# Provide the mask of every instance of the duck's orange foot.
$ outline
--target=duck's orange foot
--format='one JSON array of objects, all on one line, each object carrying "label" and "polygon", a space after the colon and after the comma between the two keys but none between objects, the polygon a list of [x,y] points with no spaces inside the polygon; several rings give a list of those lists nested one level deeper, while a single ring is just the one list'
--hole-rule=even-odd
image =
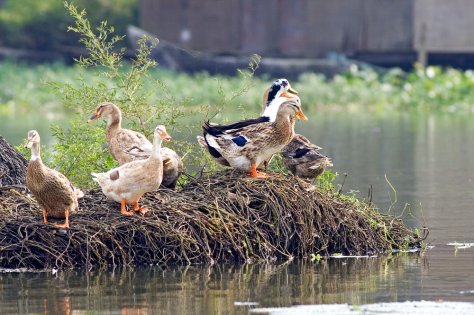
[{"label": "duck's orange foot", "polygon": [[138,212],[144,216],[148,213],[149,213],[149,209],[144,207],[141,207],[137,209],[134,211]]},{"label": "duck's orange foot", "polygon": [[134,212],[132,211],[127,211],[126,204],[127,203],[126,199],[122,199],[121,202],[121,214],[125,216],[133,216]]},{"label": "duck's orange foot", "polygon": [[255,178],[266,178],[267,176],[267,174],[262,172],[257,171],[256,164],[253,163],[251,166],[250,173],[250,177]]},{"label": "duck's orange foot", "polygon": [[256,171],[254,172],[250,172],[250,177],[255,178],[266,178],[269,176],[265,173]]},{"label": "duck's orange foot", "polygon": [[135,214],[133,213],[135,212],[131,211],[122,210],[121,213],[122,215],[127,216],[132,216]]},{"label": "duck's orange foot", "polygon": [[55,223],[52,225],[58,228],[67,228],[71,227],[69,225],[69,223],[66,223],[60,224]]}]

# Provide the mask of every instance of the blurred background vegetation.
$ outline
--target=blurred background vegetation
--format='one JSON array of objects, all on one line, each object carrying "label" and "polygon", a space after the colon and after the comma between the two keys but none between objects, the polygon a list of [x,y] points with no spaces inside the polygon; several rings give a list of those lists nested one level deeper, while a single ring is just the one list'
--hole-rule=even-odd
[{"label": "blurred background vegetation", "polygon": [[[3,122],[0,133],[7,133],[7,139],[18,145],[30,128],[38,129],[45,143],[52,151],[44,150],[44,157],[76,183],[87,186],[92,184],[88,174],[92,171],[104,171],[115,165],[104,145],[104,121],[91,127],[85,123],[97,104],[103,101],[115,101],[124,111],[125,125],[149,134],[158,120],[167,124],[174,137],[183,141],[173,141],[171,146],[184,155],[189,169],[200,171],[205,164],[207,170],[217,168],[216,164],[196,144],[195,135],[199,133],[202,120],[209,119],[218,123],[259,116],[263,92],[275,78],[268,76],[252,76],[259,61],[251,59],[249,69],[236,69],[235,76],[211,75],[206,72],[188,74],[157,67],[149,57],[146,45],[133,53],[131,48],[124,59],[121,53],[128,40],[120,40],[112,45],[90,64],[79,60],[71,66],[60,63],[35,64],[11,60],[0,61],[0,118]],[[394,112],[451,112],[469,113],[474,111],[474,71],[415,66],[410,72],[396,68],[384,69],[354,62],[347,72],[328,78],[315,72],[303,73],[291,83],[300,93],[304,109],[309,115],[326,111],[387,113]],[[137,23],[138,0],[78,0],[74,2],[80,10],[85,9],[88,16],[82,17],[67,12],[62,1],[4,0],[0,15],[0,46],[52,51],[67,50],[71,46],[85,48],[79,40],[87,37],[91,46],[110,43],[113,36],[125,34],[127,25]],[[67,28],[83,18],[90,22],[90,29],[68,32]],[[104,36],[100,36],[100,24],[104,20],[115,29],[105,30]],[[67,158],[80,155],[82,160]]]},{"label": "blurred background vegetation", "polygon": [[[0,13],[0,46],[28,49],[32,49],[50,51],[54,50],[59,51],[66,49],[71,46],[79,46],[78,41],[78,36],[67,32],[67,26],[71,24],[74,20],[65,12],[63,1],[57,0],[43,0],[39,1],[35,0],[4,0]],[[77,0],[73,2],[79,7],[86,9],[88,13],[88,18],[93,25],[97,25],[101,20],[107,20],[109,24],[114,26],[118,34],[125,34],[127,24],[137,25],[138,15],[138,0]]]}]

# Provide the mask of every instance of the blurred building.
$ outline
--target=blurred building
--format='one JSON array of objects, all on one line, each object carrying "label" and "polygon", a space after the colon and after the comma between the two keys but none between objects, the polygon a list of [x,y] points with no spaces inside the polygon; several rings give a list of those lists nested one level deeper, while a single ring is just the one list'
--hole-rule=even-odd
[{"label": "blurred building", "polygon": [[282,0],[141,0],[140,15],[141,27],[163,39],[189,49],[219,54],[246,55],[257,53],[267,57],[321,58],[330,53],[343,54],[356,59],[387,66],[405,64],[411,64],[418,59],[423,62],[445,59],[449,62],[470,61],[474,48],[474,0]]}]

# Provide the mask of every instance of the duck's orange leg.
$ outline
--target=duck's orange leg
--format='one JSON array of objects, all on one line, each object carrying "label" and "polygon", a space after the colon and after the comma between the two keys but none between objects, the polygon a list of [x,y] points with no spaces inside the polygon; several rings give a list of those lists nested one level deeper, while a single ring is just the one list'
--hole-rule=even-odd
[{"label": "duck's orange leg", "polygon": [[254,163],[251,164],[250,177],[257,178],[266,178],[267,176],[266,174],[262,172],[258,172],[257,169],[256,163],[252,162]]},{"label": "duck's orange leg", "polygon": [[126,216],[132,216],[133,214],[133,212],[131,211],[127,211],[126,204],[127,200],[125,199],[121,199],[121,214],[122,214]]},{"label": "duck's orange leg", "polygon": [[149,211],[148,209],[143,207],[139,207],[138,200],[138,199],[134,201],[134,211],[139,212],[143,215]]},{"label": "duck's orange leg", "polygon": [[44,224],[45,224],[49,223],[47,221],[47,217],[46,208],[43,208],[43,220]]},{"label": "duck's orange leg", "polygon": [[65,222],[62,224],[55,224],[53,225],[59,228],[69,228],[69,217],[70,211],[69,213],[69,208],[66,208],[65,213]]}]

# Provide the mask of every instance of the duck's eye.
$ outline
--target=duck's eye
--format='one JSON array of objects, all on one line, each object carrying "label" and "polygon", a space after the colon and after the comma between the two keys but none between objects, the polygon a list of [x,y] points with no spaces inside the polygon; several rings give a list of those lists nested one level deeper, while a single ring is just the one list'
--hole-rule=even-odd
[{"label": "duck's eye", "polygon": [[285,87],[288,85],[288,81],[282,81],[282,86]]}]

